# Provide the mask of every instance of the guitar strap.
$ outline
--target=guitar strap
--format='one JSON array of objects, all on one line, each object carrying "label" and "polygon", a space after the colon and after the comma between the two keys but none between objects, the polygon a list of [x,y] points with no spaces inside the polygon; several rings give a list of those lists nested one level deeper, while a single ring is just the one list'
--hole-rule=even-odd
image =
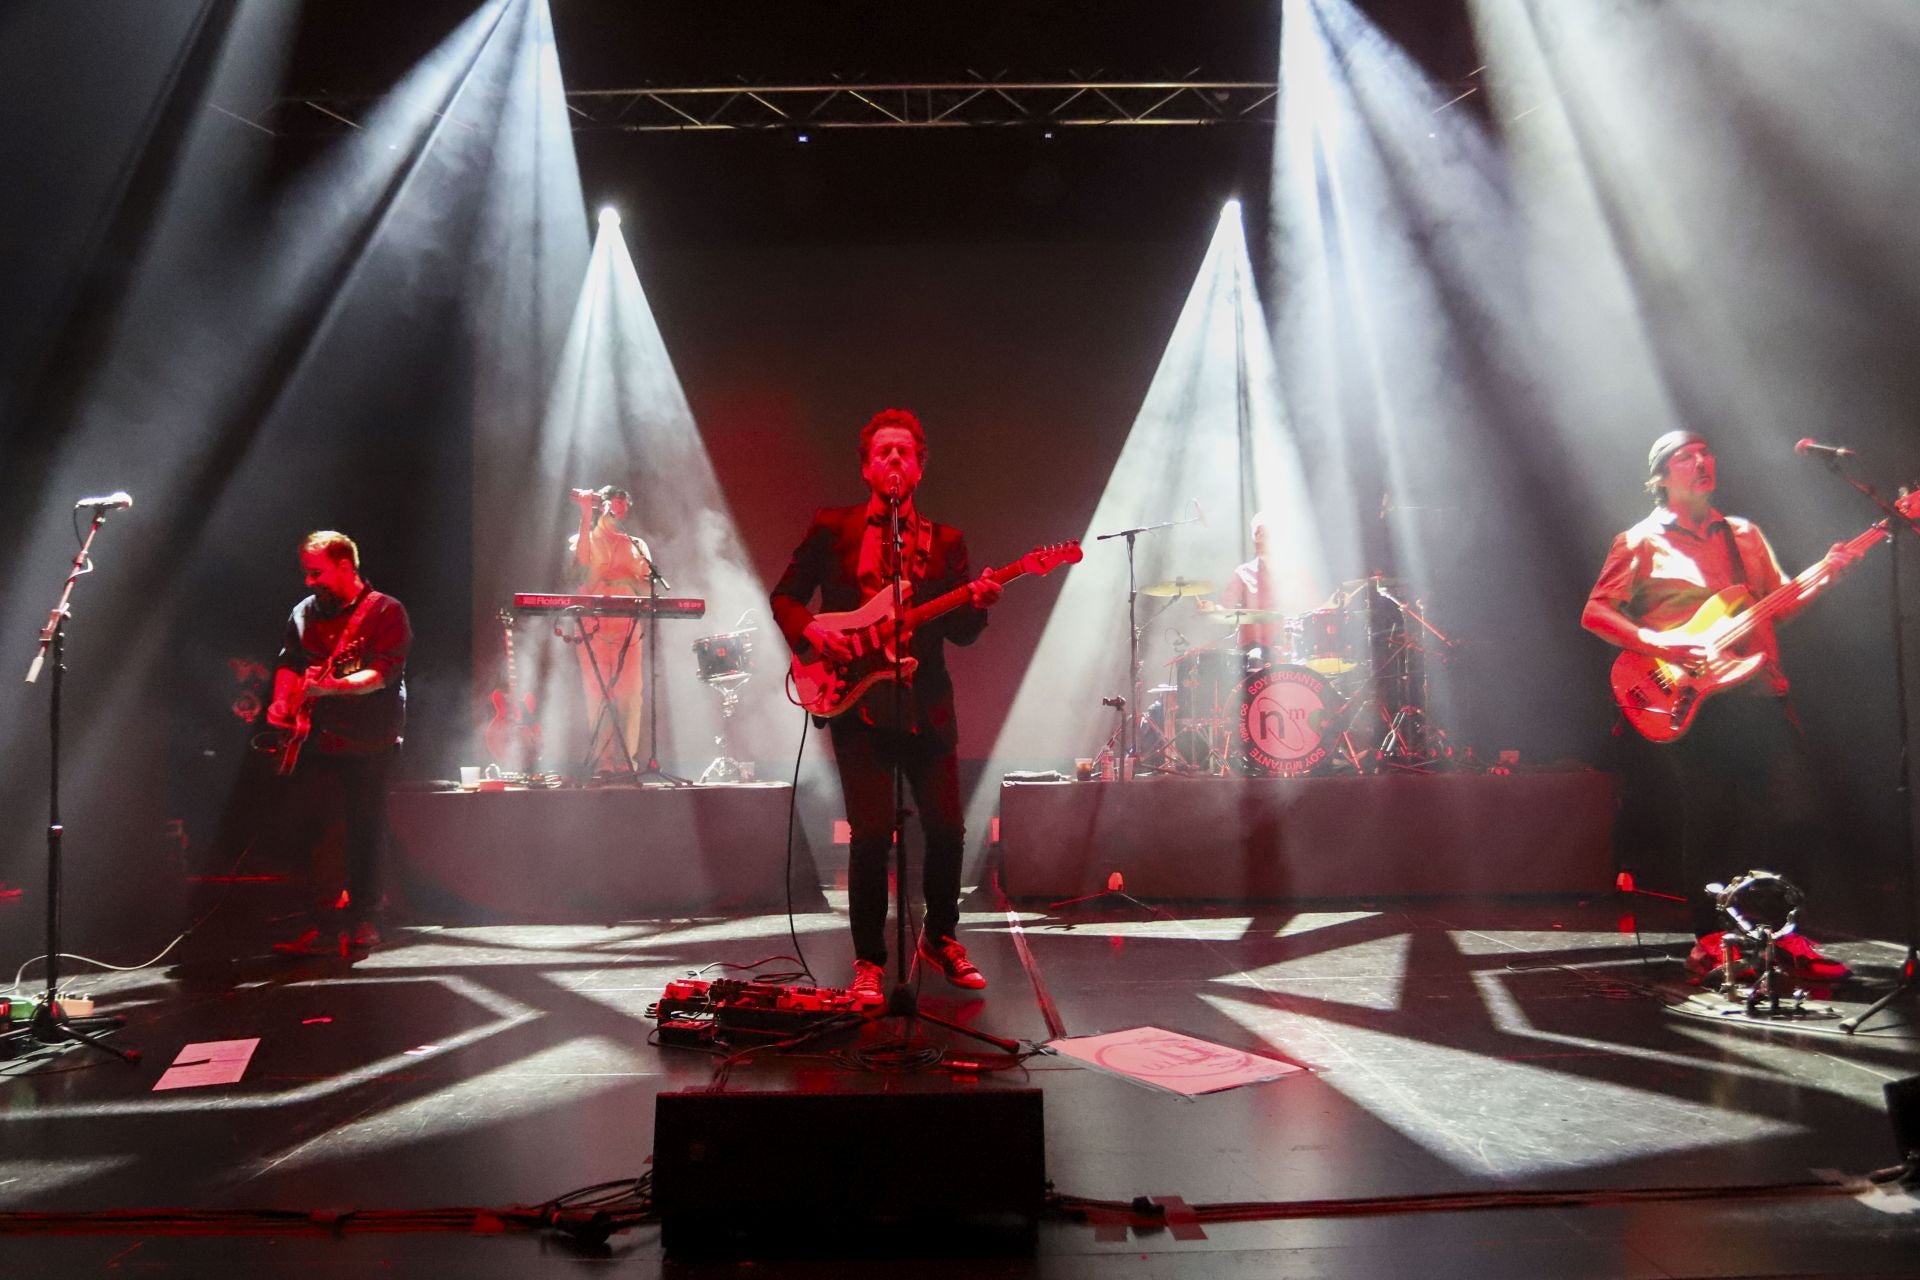
[{"label": "guitar strap", "polygon": [[917,522],[915,543],[911,556],[912,570],[910,574],[911,578],[924,581],[929,572],[933,522],[922,516]]},{"label": "guitar strap", "polygon": [[1744,561],[1729,521],[1723,516],[1721,520],[1721,534],[1728,550],[1730,567],[1734,575],[1735,585],[1751,587]]},{"label": "guitar strap", "polygon": [[342,630],[326,660],[327,672],[332,673],[334,664],[345,650],[349,642],[358,631],[370,611],[376,591],[369,585]]}]

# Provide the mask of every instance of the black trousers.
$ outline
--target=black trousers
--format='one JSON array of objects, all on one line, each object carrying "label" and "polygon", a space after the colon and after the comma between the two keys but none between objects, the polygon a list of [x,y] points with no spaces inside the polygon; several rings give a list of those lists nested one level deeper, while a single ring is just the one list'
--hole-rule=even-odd
[{"label": "black trousers", "polygon": [[[386,804],[389,780],[398,748],[389,748],[366,754],[307,752],[301,756],[298,771],[314,789],[310,812],[316,817],[311,827],[312,847],[317,849],[332,818],[344,820],[344,873],[348,898],[343,921],[348,930],[371,919],[379,904],[381,889],[380,876],[386,830]],[[315,904],[323,920],[334,901],[329,893],[329,901]]]},{"label": "black trousers", "polygon": [[1749,870],[1775,871],[1809,894],[1808,876],[1817,872],[1825,848],[1803,737],[1786,698],[1733,691],[1704,702],[1687,734],[1667,749],[1682,797],[1682,868],[1695,936],[1724,930],[1705,885],[1710,882],[1725,883]]},{"label": "black trousers", "polygon": [[851,925],[856,958],[884,965],[887,959],[888,871],[894,813],[893,766],[899,762],[924,834],[923,887],[926,935],[931,940],[953,937],[957,928],[961,865],[964,847],[964,820],[958,788],[957,751],[928,733],[908,734],[868,726],[848,716],[831,722],[831,731],[851,832],[848,876]]}]

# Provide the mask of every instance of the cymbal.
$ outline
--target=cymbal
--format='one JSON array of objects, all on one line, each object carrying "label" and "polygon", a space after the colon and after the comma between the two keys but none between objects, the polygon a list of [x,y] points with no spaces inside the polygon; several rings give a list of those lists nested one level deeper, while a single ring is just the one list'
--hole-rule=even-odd
[{"label": "cymbal", "polygon": [[1166,598],[1175,597],[1197,597],[1211,595],[1219,589],[1212,581],[1200,580],[1190,580],[1177,577],[1171,580],[1155,583],[1139,589],[1140,594],[1149,596]]},{"label": "cymbal", "polygon": [[1218,609],[1206,611],[1205,616],[1222,624],[1236,626],[1281,621],[1287,616],[1280,611],[1252,609]]}]

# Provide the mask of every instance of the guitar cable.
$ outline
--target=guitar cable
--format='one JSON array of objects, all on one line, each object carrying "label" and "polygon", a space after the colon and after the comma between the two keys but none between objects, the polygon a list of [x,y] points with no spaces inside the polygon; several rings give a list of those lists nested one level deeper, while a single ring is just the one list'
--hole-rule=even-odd
[{"label": "guitar cable", "polygon": [[794,763],[789,798],[789,810],[786,838],[784,884],[787,920],[793,949],[802,971],[813,986],[820,986],[819,980],[813,975],[798,936],[795,918],[792,881],[794,833],[796,823],[798,787],[801,763],[808,735],[810,715],[804,708],[801,720],[801,733]]}]

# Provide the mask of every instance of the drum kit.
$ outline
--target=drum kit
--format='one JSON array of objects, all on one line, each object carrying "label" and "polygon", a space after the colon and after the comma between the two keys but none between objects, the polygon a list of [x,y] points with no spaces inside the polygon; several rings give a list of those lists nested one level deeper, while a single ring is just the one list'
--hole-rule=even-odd
[{"label": "drum kit", "polygon": [[1426,713],[1428,665],[1444,663],[1454,644],[1430,622],[1399,580],[1378,575],[1344,582],[1324,606],[1301,613],[1211,606],[1206,600],[1218,589],[1210,582],[1178,578],[1140,588],[1141,595],[1197,601],[1201,617],[1232,628],[1219,640],[1183,649],[1165,664],[1167,680],[1151,689],[1138,726],[1140,771],[1192,776],[1296,777],[1323,773],[1424,770],[1450,754],[1445,735]]}]

